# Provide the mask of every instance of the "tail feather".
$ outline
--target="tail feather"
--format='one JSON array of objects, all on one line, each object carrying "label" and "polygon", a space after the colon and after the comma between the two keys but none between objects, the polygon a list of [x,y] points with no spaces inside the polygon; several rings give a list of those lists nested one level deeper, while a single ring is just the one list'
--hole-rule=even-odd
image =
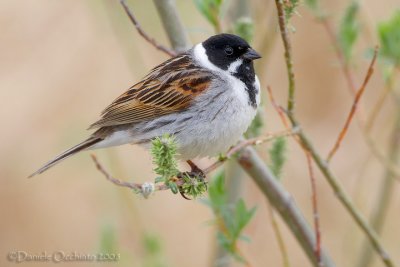
[{"label": "tail feather", "polygon": [[38,174],[40,174],[57,164],[63,160],[75,154],[92,146],[100,141],[104,140],[103,139],[95,137],[91,137],[86,140],[71,148],[65,151],[56,157],[52,160],[48,162],[35,172],[30,175],[29,178],[30,178]]}]

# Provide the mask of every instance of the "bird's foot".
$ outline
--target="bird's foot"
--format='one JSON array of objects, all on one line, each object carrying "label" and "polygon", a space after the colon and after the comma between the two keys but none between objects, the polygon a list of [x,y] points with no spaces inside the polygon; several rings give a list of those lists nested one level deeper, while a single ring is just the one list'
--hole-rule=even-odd
[{"label": "bird's foot", "polygon": [[[192,179],[193,183],[191,184],[204,184],[205,186],[205,190],[207,190],[207,185],[205,180],[206,176],[204,172],[196,165],[191,161],[187,161],[187,162],[191,168],[191,171],[187,172],[183,172],[179,174],[178,173],[178,178],[183,179]],[[179,190],[179,191],[182,197],[188,200],[192,200],[191,198],[187,197],[186,192],[185,194],[186,191],[182,186]],[[192,182],[187,182],[190,183]]]}]

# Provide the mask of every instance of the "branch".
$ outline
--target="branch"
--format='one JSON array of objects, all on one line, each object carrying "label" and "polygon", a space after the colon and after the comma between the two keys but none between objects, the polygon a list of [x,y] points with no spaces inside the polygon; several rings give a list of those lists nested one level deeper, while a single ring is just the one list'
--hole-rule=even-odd
[{"label": "branch", "polygon": [[[307,255],[313,266],[320,266],[317,261],[314,253],[314,249],[316,246],[316,240],[315,235],[300,211],[290,193],[286,191],[276,177],[271,172],[257,154],[254,149],[247,147],[242,150],[239,156],[238,161],[240,164],[258,186],[281,216],[296,238]],[[324,267],[332,267],[336,265],[333,262],[329,257],[325,250],[321,249],[321,261]]]},{"label": "branch", "polygon": [[129,8],[125,0],[120,0],[120,2],[129,18],[138,32],[143,38],[157,49],[167,54],[172,57],[176,55],[176,52],[160,44],[158,44],[156,40],[148,35],[142,28],[138,21]]},{"label": "branch", "polygon": [[[223,164],[226,160],[230,159],[233,155],[239,152],[243,149],[248,146],[252,146],[259,145],[268,141],[270,141],[279,137],[293,135],[298,133],[300,129],[294,129],[292,130],[284,131],[276,133],[267,134],[264,136],[247,140],[242,141],[237,145],[233,147],[227,152],[226,156],[220,159],[211,165],[203,171],[206,175],[211,172]],[[125,187],[132,189],[136,192],[143,194],[146,198],[150,194],[155,191],[167,190],[170,188],[164,184],[155,185],[152,183],[147,182],[143,184],[123,181],[116,178],[111,175],[103,166],[98,160],[94,154],[91,154],[92,159],[95,163],[96,167],[105,177],[109,181],[118,186]],[[184,182],[183,178],[179,177],[173,177],[178,186],[183,184]],[[151,190],[147,187],[153,187],[152,192],[148,193],[147,190]]]},{"label": "branch", "polygon": [[285,243],[277,220],[276,220],[274,211],[271,205],[272,204],[268,204],[268,209],[270,214],[271,224],[273,228],[276,239],[281,253],[283,265],[285,267],[290,267],[289,257]]},{"label": "branch", "polygon": [[336,55],[339,61],[341,68],[342,71],[348,84],[348,87],[350,91],[353,96],[356,95],[356,86],[348,64],[347,64],[341,49],[338,42],[337,38],[332,27],[326,17],[327,16],[321,16],[316,19],[323,25],[323,26],[333,46]]},{"label": "branch", "polygon": [[[310,152],[312,157],[322,173],[328,182],[337,197],[367,237],[369,241],[375,250],[381,258],[385,265],[390,267],[395,266],[390,257],[383,246],[378,236],[365,219],[353,204],[348,196],[345,192],[338,180],[331,171],[324,160],[319,155],[306,135],[302,131],[297,135],[300,139],[303,146]],[[299,125],[295,118],[291,115],[290,119],[294,125]]]},{"label": "branch", "polygon": [[[364,114],[362,106],[359,107],[357,113],[359,116],[360,127],[366,142],[370,149],[373,154],[384,167],[389,169],[397,174],[393,179],[398,179],[400,176],[400,169],[396,166],[390,163],[382,154],[378,149],[373,139],[370,135],[370,131],[372,127],[376,117],[382,106],[387,94],[391,91],[390,86],[390,80],[389,82],[389,86],[385,86],[384,91],[373,106],[371,114],[370,113],[369,118],[365,119],[363,115]],[[340,63],[341,68],[347,82],[349,89],[354,96],[356,93],[356,89],[353,76],[350,70],[348,65],[345,60],[337,39],[333,29],[329,22],[325,16],[317,16],[317,19],[324,27],[334,48],[337,57]]]},{"label": "branch", "polygon": [[306,156],[309,173],[311,186],[312,196],[312,207],[313,211],[314,227],[316,239],[315,253],[319,266],[323,266],[321,260],[321,235],[319,223],[319,219],[317,195],[316,184],[314,172],[312,165],[312,159],[310,154],[307,150],[306,152]]},{"label": "branch", "polygon": [[299,127],[280,132],[276,133],[272,133],[266,134],[263,136],[242,141],[237,145],[231,148],[224,157],[221,158],[217,161],[208,167],[203,172],[208,173],[214,170],[220,166],[227,160],[229,159],[234,155],[239,152],[243,149],[248,146],[252,146],[259,145],[266,142],[270,141],[279,137],[295,135],[300,132],[300,131]]},{"label": "branch", "polygon": [[374,69],[374,65],[376,61],[378,53],[378,47],[375,47],[374,54],[370,64],[366,75],[363,83],[359,90],[356,93],[355,98],[353,103],[349,114],[346,120],[345,124],[340,133],[331,151],[330,151],[326,160],[328,162],[330,161],[338,149],[347,132],[348,129],[357,109],[358,104],[373,73]]},{"label": "branch", "polygon": [[179,53],[185,51],[191,47],[190,42],[187,34],[182,23],[179,15],[177,11],[173,0],[153,0],[163,24],[164,29],[166,32],[172,47]]},{"label": "branch", "polygon": [[[102,165],[94,154],[91,154],[91,157],[95,164],[97,169],[104,175],[107,180],[118,186],[130,188],[136,192],[140,193],[146,198],[155,191],[166,190],[170,189],[169,188],[169,187],[164,184],[160,185],[154,185],[154,183],[148,183],[150,182],[143,183],[143,184],[130,182],[122,181],[112,176]],[[178,186],[183,184],[183,179],[179,178],[176,179],[180,179],[176,182]]]},{"label": "branch", "polygon": [[274,108],[277,112],[280,118],[286,129],[289,129],[290,127],[285,116],[285,112],[284,112],[282,107],[276,103],[275,99],[273,95],[272,90],[270,86],[267,86],[267,89],[270,101],[272,104]]},{"label": "branch", "polygon": [[[370,223],[378,233],[381,233],[388,209],[391,200],[395,189],[395,182],[394,177],[396,173],[389,169],[385,169],[384,177],[383,183],[379,191],[378,199],[373,211],[370,217]],[[393,164],[399,164],[400,137],[400,109],[398,108],[396,112],[396,120],[395,125],[392,131],[390,140],[389,145],[388,154],[389,158]],[[361,254],[359,258],[359,263],[357,266],[361,267],[365,267],[369,266],[372,261],[371,249],[368,243],[364,243]]]},{"label": "branch", "polygon": [[[249,173],[251,178],[258,184],[260,189],[271,202],[274,207],[280,214],[310,259],[314,266],[319,266],[315,260],[313,248],[314,248],[315,238],[308,224],[302,215],[300,209],[295,205],[293,200],[289,193],[279,184],[276,177],[274,177],[254,150],[248,148],[244,148],[244,154],[249,153],[247,157],[239,157],[239,161],[242,167]],[[168,25],[170,25],[170,21],[179,20],[178,15],[174,6],[170,0],[154,0],[157,6],[158,2],[160,6],[164,3],[168,2],[168,4],[163,4],[164,8],[172,10],[171,12],[165,12],[174,15],[164,16],[161,13],[160,8],[158,8],[170,40],[174,38],[178,38],[182,40],[187,40],[185,31],[184,31],[182,26],[180,31],[178,30],[173,31],[168,29]],[[325,267],[331,267],[336,266],[325,251],[321,251],[321,258]],[[175,50],[178,50],[178,45],[171,41]],[[184,46],[190,46],[187,41]]]},{"label": "branch", "polygon": [[[368,238],[375,250],[379,255],[386,266],[395,266],[389,255],[384,248],[376,233],[370,226],[365,219],[355,207],[343,189],[337,178],[333,174],[323,159],[319,155],[306,135],[305,135],[303,131],[298,134],[299,138],[303,147],[310,152],[313,159],[326,179],[338,198]],[[283,8],[282,1],[276,0],[276,4],[278,11],[280,28],[285,50],[285,57],[289,82],[289,98],[288,102],[292,104],[294,100],[290,98],[293,97],[294,85],[294,79],[290,46],[289,40],[287,36],[287,28],[285,19],[281,17],[284,13]],[[294,113],[289,111],[287,115],[291,122],[292,126],[298,126],[299,123],[294,115]]]},{"label": "branch", "polygon": [[289,113],[292,113],[294,109],[295,99],[294,101],[295,87],[295,79],[294,74],[292,57],[291,46],[290,40],[286,24],[286,21],[283,0],[275,0],[276,5],[278,14],[278,18],[279,26],[284,47],[284,54],[287,70],[289,86],[288,94],[288,98],[287,109]]}]

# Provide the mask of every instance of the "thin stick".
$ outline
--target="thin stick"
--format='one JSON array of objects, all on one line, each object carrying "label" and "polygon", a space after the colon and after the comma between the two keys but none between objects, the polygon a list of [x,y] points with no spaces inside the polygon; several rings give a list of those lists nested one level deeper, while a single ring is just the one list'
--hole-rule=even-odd
[{"label": "thin stick", "polygon": [[345,60],[344,56],[340,47],[336,36],[329,22],[325,16],[323,16],[318,18],[318,20],[323,26],[334,48],[335,53],[338,59],[341,66],[341,70],[343,71],[343,75],[344,75],[351,93],[353,96],[356,95],[356,88],[354,80],[353,75],[352,75],[348,65]]},{"label": "thin stick", "polygon": [[140,35],[148,42],[157,49],[167,54],[172,57],[177,55],[178,54],[174,51],[158,43],[155,39],[151,37],[144,31],[139,23],[124,0],[120,0],[120,2],[129,18]]},{"label": "thin stick", "polygon": [[270,86],[267,86],[268,95],[270,100],[270,101],[277,112],[284,125],[286,129],[288,129],[290,128],[289,123],[288,123],[284,113],[281,106],[277,104],[273,95],[272,90]]},{"label": "thin stick", "polygon": [[[322,266],[321,257],[321,234],[319,224],[319,215],[317,203],[317,194],[315,182],[315,177],[314,172],[312,167],[311,156],[310,152],[307,149],[302,143],[296,134],[294,138],[296,142],[300,145],[304,152],[306,156],[308,167],[311,184],[312,198],[312,204],[314,224],[314,228],[316,241],[314,250],[318,266]],[[270,100],[286,128],[290,127],[289,126],[283,111],[282,110],[281,106],[276,103],[270,86],[267,87],[269,94]]]},{"label": "thin stick", "polygon": [[376,61],[378,52],[378,47],[376,47],[374,51],[374,54],[370,64],[366,75],[363,83],[359,90],[357,92],[349,114],[343,128],[342,129],[332,149],[329,153],[326,161],[329,162],[338,149],[347,132],[351,122],[357,109],[358,104],[360,100],[373,73],[374,69],[374,65]]},{"label": "thin stick", "polygon": [[[202,171],[206,174],[214,170],[223,164],[227,160],[240,151],[246,147],[249,146],[259,145],[263,143],[277,138],[283,136],[287,136],[296,134],[300,131],[297,127],[296,129],[284,131],[276,133],[271,133],[261,137],[249,139],[241,142],[237,145],[233,147],[229,150],[224,158],[220,159]],[[127,182],[118,179],[112,176],[102,165],[94,154],[91,154],[92,159],[95,163],[96,167],[105,177],[109,181],[118,186],[125,187],[141,192],[144,184]],[[164,190],[168,190],[169,187],[163,184],[155,185],[154,189],[158,191]],[[174,177],[178,186],[183,184],[183,179],[176,177]]]},{"label": "thin stick", "polygon": [[[378,236],[358,210],[356,208],[342,187],[338,180],[331,171],[326,163],[318,153],[304,132],[302,131],[297,135],[301,142],[302,146],[306,148],[310,153],[313,159],[335,193],[339,200],[347,210],[352,217],[368,238],[371,244],[379,255],[385,266],[391,267],[395,265],[386,250],[383,246]],[[285,49],[285,58],[286,62],[292,62],[290,49],[290,45],[286,45],[284,44],[290,40],[287,37],[286,30],[287,26],[284,18],[279,20],[282,37]],[[287,69],[289,84],[294,83],[294,78],[292,66],[291,64],[287,64]],[[295,126],[300,125],[293,112],[287,112],[287,115],[292,125]],[[282,2],[278,0],[275,0],[278,11],[278,16],[284,14]],[[289,86],[289,98],[288,102],[293,103],[290,97],[293,97],[292,93],[294,87]]]},{"label": "thin stick", "polygon": [[306,156],[309,173],[311,186],[312,196],[312,204],[313,214],[314,226],[315,234],[316,238],[315,253],[317,260],[319,266],[322,266],[321,257],[321,233],[319,223],[319,217],[318,206],[317,195],[316,182],[314,172],[312,165],[312,159],[309,151],[306,151]]},{"label": "thin stick", "polygon": [[290,267],[289,257],[288,254],[285,243],[280,230],[279,225],[277,221],[275,216],[274,211],[270,203],[267,204],[270,215],[271,222],[275,235],[279,248],[281,252],[283,264],[284,267]]},{"label": "thin stick", "polygon": [[288,113],[292,113],[294,109],[295,102],[294,98],[295,90],[295,81],[294,74],[291,48],[291,44],[288,32],[286,25],[286,21],[284,9],[284,5],[282,0],[275,0],[276,5],[278,14],[278,18],[281,36],[283,43],[285,49],[284,50],[285,63],[286,63],[288,78],[289,85],[288,90],[288,100],[287,107]]},{"label": "thin stick", "polygon": [[259,145],[265,142],[267,142],[275,139],[279,137],[286,136],[297,135],[295,134],[299,133],[300,129],[298,128],[299,127],[291,129],[275,133],[270,133],[266,134],[263,136],[246,140],[245,140],[241,142],[237,145],[231,148],[224,157],[215,162],[205,169],[204,170],[205,173],[208,173],[214,170],[223,164],[226,160],[230,159],[233,155],[237,153],[246,147],[249,146]]},{"label": "thin stick", "polygon": [[137,183],[133,183],[122,181],[113,177],[113,176],[109,174],[98,160],[96,156],[93,154],[91,154],[91,157],[95,164],[97,169],[104,175],[107,180],[113,183],[118,186],[132,188],[130,189],[137,190],[141,190],[142,186],[141,184]]}]

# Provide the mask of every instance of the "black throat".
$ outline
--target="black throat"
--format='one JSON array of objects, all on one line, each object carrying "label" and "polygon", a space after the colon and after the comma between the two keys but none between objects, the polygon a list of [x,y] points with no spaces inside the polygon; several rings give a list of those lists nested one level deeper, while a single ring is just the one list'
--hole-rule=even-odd
[{"label": "black throat", "polygon": [[249,103],[253,108],[257,108],[257,106],[256,97],[259,92],[258,93],[258,88],[255,87],[255,75],[254,66],[252,61],[245,61],[237,68],[236,72],[233,75],[243,82],[245,85],[249,98]]}]

